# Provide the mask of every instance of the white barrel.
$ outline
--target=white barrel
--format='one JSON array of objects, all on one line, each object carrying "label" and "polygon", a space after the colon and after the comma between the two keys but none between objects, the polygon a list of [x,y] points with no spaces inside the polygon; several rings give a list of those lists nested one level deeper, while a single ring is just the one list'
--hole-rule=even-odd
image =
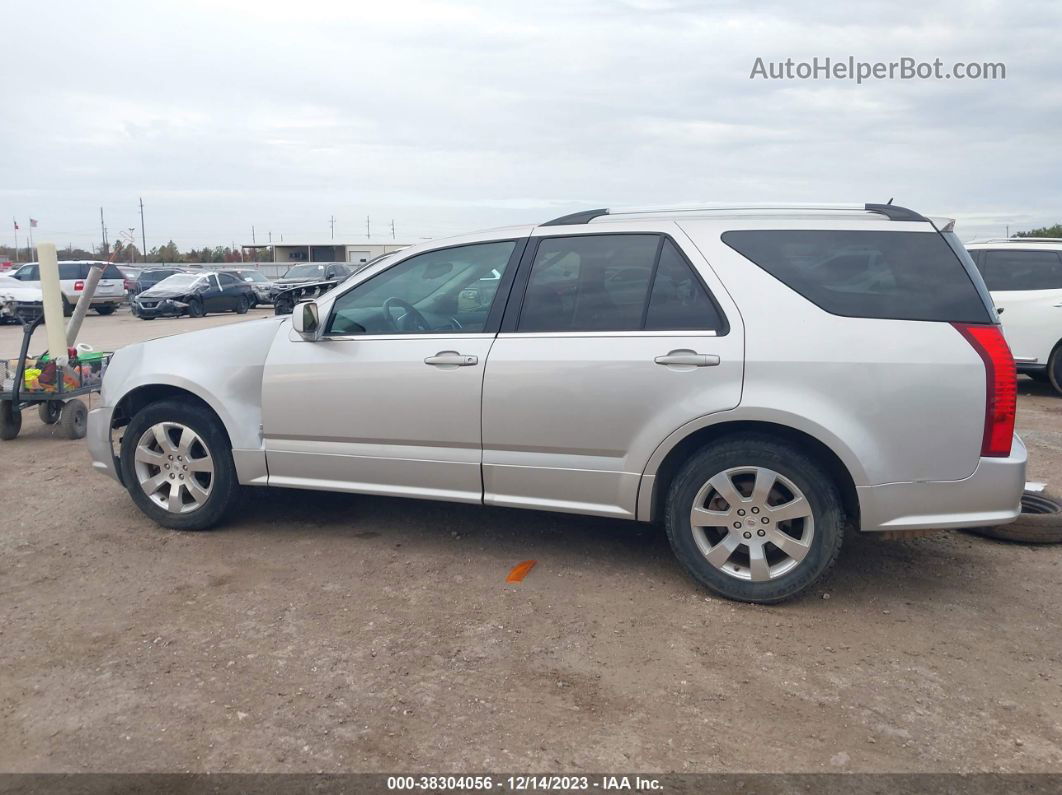
[{"label": "white barrel", "polygon": [[56,248],[54,244],[43,242],[37,245],[41,287],[43,295],[43,304],[49,355],[63,365],[67,359],[67,351],[66,336]]}]

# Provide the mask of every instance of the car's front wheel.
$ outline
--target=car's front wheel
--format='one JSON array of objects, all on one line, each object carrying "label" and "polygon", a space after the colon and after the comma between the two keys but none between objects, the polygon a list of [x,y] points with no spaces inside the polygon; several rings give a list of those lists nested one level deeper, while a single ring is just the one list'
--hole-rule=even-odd
[{"label": "car's front wheel", "polygon": [[836,560],[843,540],[844,515],[839,493],[828,473],[814,460],[792,446],[764,437],[750,436],[721,441],[693,456],[675,477],[668,493],[666,519],[668,538],[677,557],[697,581],[729,599],[773,604],[798,595],[819,580]]},{"label": "car's front wheel", "polygon": [[202,300],[198,298],[192,298],[189,302],[187,311],[190,317],[199,318],[206,315],[206,310]]},{"label": "car's front wheel", "polygon": [[204,407],[180,401],[164,401],[149,405],[136,414],[126,428],[122,442],[120,461],[124,483],[137,506],[152,519],[164,527],[183,530],[205,530],[221,520],[232,503],[236,493],[237,481],[228,439],[216,416]]}]

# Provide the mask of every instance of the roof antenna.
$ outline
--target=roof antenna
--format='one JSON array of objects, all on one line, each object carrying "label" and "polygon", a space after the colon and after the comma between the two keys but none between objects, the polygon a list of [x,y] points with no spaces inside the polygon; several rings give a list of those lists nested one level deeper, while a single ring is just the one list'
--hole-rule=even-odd
[{"label": "roof antenna", "polygon": [[890,198],[886,204],[887,205],[892,205],[894,197],[890,197]]}]

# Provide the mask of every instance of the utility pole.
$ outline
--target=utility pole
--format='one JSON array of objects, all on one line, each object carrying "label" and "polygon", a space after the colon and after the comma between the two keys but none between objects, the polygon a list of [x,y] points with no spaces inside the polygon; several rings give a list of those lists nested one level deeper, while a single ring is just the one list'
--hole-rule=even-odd
[{"label": "utility pole", "polygon": [[18,227],[17,221],[14,217],[12,218],[14,230],[15,246],[15,264],[18,265],[19,263],[19,252],[17,235]]},{"label": "utility pole", "polygon": [[101,205],[100,209],[101,231],[101,256],[107,256],[109,260],[109,247],[107,237],[107,233],[104,218],[104,211]]},{"label": "utility pole", "polygon": [[1009,228],[1009,224],[1007,225],[1005,225],[1006,234],[1006,238],[1010,239]]},{"label": "utility pole", "polygon": [[391,226],[392,236],[393,240],[396,239],[395,227],[395,223],[393,218],[391,221]]},{"label": "utility pole", "polygon": [[142,240],[142,261],[146,263],[147,262],[146,233],[144,226],[144,207],[142,197],[139,197],[139,202],[141,222]]},{"label": "utility pole", "polygon": [[[252,244],[256,246],[255,229],[255,228],[252,224]],[[256,255],[257,257],[257,253],[256,251]]]},{"label": "utility pole", "polygon": [[367,215],[366,219],[367,239],[371,239],[371,226],[370,217]]},{"label": "utility pole", "polygon": [[330,217],[331,235],[331,239],[334,240],[334,231],[335,223],[336,219],[335,219],[334,215]]}]

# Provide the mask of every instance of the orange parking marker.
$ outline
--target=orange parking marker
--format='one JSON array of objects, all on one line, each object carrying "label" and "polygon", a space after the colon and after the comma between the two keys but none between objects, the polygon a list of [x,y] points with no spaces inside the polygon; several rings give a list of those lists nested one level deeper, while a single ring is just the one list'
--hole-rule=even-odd
[{"label": "orange parking marker", "polygon": [[506,582],[511,583],[517,583],[521,582],[533,568],[537,562],[536,560],[527,560],[515,565],[511,570],[506,578]]}]

